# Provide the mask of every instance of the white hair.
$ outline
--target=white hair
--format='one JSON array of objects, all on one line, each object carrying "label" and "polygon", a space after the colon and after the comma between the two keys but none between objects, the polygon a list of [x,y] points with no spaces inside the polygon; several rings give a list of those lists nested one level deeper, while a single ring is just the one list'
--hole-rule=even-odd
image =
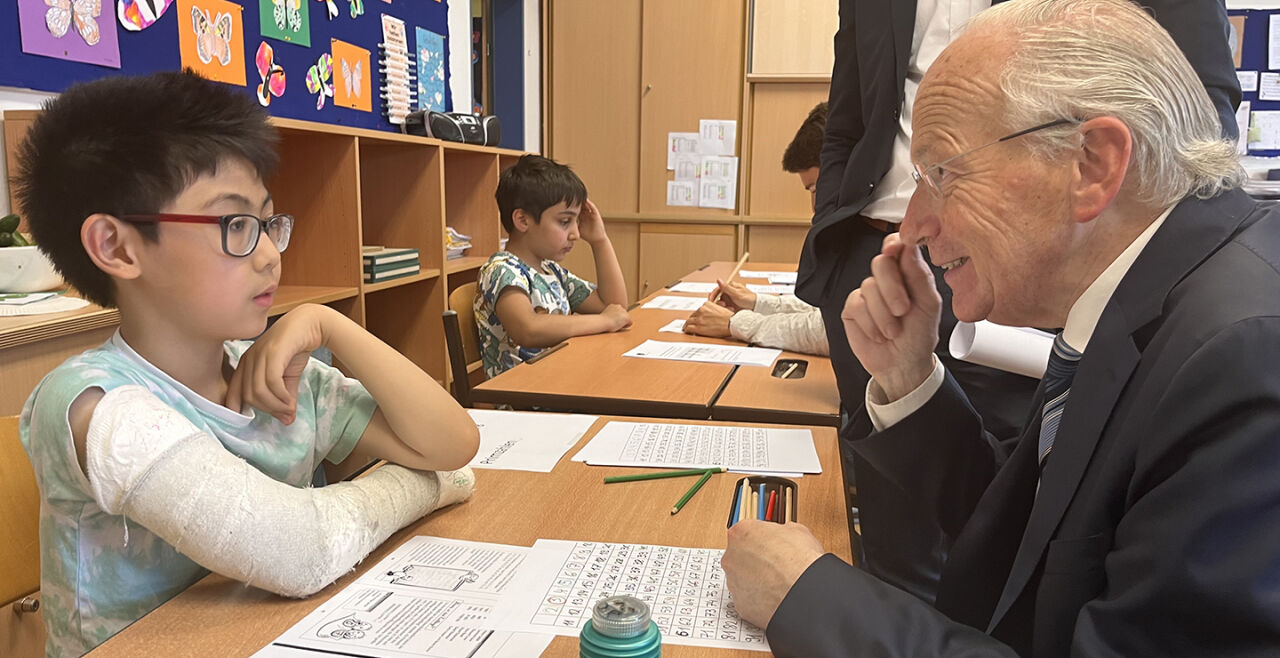
[{"label": "white hair", "polygon": [[[1243,177],[1234,143],[1224,138],[1216,110],[1192,67],[1167,32],[1154,19],[1129,0],[1018,0],[1001,4],[975,17],[969,27],[988,29],[1010,36],[1014,49],[1000,76],[1000,86],[1006,98],[1005,119],[1014,130],[1062,119],[1086,120],[1103,116],[1118,118],[1130,129],[1133,142],[1129,178],[1140,201],[1167,207],[1192,194],[1205,199],[1238,185]],[[1069,127],[1037,133],[1029,143],[1043,155],[1078,145],[1078,133]]]}]

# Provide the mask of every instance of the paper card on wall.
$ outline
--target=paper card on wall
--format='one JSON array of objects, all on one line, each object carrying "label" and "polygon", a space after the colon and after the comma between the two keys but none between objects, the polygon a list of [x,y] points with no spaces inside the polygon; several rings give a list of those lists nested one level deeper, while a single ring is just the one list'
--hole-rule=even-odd
[{"label": "paper card on wall", "polygon": [[706,208],[719,208],[733,210],[736,205],[736,180],[712,180],[700,179],[699,206]]},{"label": "paper card on wall", "polygon": [[703,156],[695,154],[684,153],[676,154],[674,165],[675,180],[680,181],[692,181],[697,179],[701,174]]},{"label": "paper card on wall", "polygon": [[173,0],[119,0],[117,6],[117,17],[122,27],[129,31],[140,31],[155,23],[169,8],[173,4]]},{"label": "paper card on wall", "polygon": [[416,27],[416,44],[418,60],[418,109],[431,110],[441,112],[445,112],[445,37],[420,27]]},{"label": "paper card on wall", "polygon": [[372,111],[371,88],[370,51],[337,39],[331,39],[332,58],[334,71],[334,104],[340,106],[367,112]]},{"label": "paper card on wall", "polygon": [[1237,153],[1243,155],[1247,153],[1249,122],[1251,103],[1250,101],[1242,101],[1237,109],[1235,118],[1238,128],[1238,134]]},{"label": "paper card on wall", "polygon": [[256,53],[255,62],[256,68],[261,80],[256,89],[259,103],[264,107],[268,107],[273,96],[278,97],[282,96],[286,87],[286,74],[282,66],[275,62],[274,50],[266,41],[262,41]]},{"label": "paper card on wall", "polygon": [[1233,52],[1234,67],[1239,68],[1242,64],[1243,41],[1244,33],[1245,16],[1241,15],[1237,16],[1229,16],[1229,28],[1228,41],[1229,47]]},{"label": "paper card on wall", "polygon": [[317,0],[317,1],[325,4],[328,18],[331,21],[337,17],[338,13],[338,8],[335,0]]},{"label": "paper card on wall", "polygon": [[326,52],[320,55],[316,62],[308,69],[305,79],[306,86],[309,92],[317,96],[316,110],[321,110],[324,106],[326,97],[334,97],[334,88],[331,81],[333,73],[333,61],[330,53]]},{"label": "paper card on wall", "polygon": [[1256,111],[1251,113],[1250,124],[1248,135],[1248,150],[1273,150],[1280,149],[1280,111]]},{"label": "paper card on wall", "polygon": [[195,72],[208,79],[241,86],[246,84],[242,6],[225,0],[177,0],[180,56],[182,66],[192,68]]},{"label": "paper card on wall", "polygon": [[699,177],[705,180],[731,180],[736,181],[738,168],[738,158],[722,156],[704,156],[701,161],[701,169]]},{"label": "paper card on wall", "polygon": [[1280,69],[1280,14],[1272,14],[1269,16],[1268,37],[1268,69]]},{"label": "paper card on wall", "polygon": [[698,206],[698,183],[694,180],[686,181],[667,181],[667,205],[672,206]]},{"label": "paper card on wall", "polygon": [[1258,93],[1260,100],[1280,100],[1280,73],[1262,72],[1259,77]]},{"label": "paper card on wall", "polygon": [[120,69],[120,56],[116,21],[110,16],[111,6],[107,3],[107,12],[104,16],[101,0],[17,0],[21,46],[24,53]]},{"label": "paper card on wall", "polygon": [[704,155],[734,155],[736,146],[736,120],[710,120],[704,119],[699,121],[699,152]]},{"label": "paper card on wall", "polygon": [[364,7],[363,0],[349,0],[349,12],[352,19],[364,14]]},{"label": "paper card on wall", "polygon": [[1255,71],[1236,71],[1236,73],[1242,92],[1255,92],[1258,90],[1259,78],[1259,72]]},{"label": "paper card on wall", "polygon": [[309,4],[306,0],[259,0],[259,13],[262,36],[300,45],[306,47],[310,47]]},{"label": "paper card on wall", "polygon": [[669,132],[667,142],[667,170],[673,170],[675,166],[675,157],[679,154],[697,154],[699,151],[699,133],[677,132]]}]

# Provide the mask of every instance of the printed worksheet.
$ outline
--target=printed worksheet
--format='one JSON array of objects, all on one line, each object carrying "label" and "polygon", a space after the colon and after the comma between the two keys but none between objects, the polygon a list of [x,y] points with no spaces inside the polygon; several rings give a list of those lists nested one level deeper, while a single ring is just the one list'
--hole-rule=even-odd
[{"label": "printed worksheet", "polygon": [[571,459],[594,465],[673,468],[705,468],[724,467],[731,470],[752,472],[821,473],[822,469],[814,446],[812,432],[807,429],[760,428],[756,427],[610,421]]},{"label": "printed worksheet", "polygon": [[650,309],[689,311],[697,310],[706,300],[706,298],[671,295],[659,295],[644,304],[641,308]]},{"label": "printed worksheet", "polygon": [[717,286],[716,282],[688,282],[682,281],[668,289],[672,292],[691,293],[706,295],[716,290]]},{"label": "printed worksheet", "polygon": [[479,409],[469,409],[468,412],[480,430],[480,446],[476,456],[468,465],[474,468],[551,472],[560,459],[588,430],[598,417],[590,415],[541,413]]},{"label": "printed worksheet", "polygon": [[728,345],[647,340],[622,355],[630,357],[750,366],[770,366],[781,354],[781,349],[751,347]]},{"label": "printed worksheet", "polygon": [[743,269],[739,271],[738,276],[742,278],[755,279],[753,278],[766,279],[776,283],[787,283],[787,281],[780,280],[774,281],[775,278],[780,279],[791,277],[791,283],[795,281],[796,272],[787,272],[763,270],[753,270]]},{"label": "printed worksheet", "polygon": [[517,634],[494,631],[491,615],[501,597],[510,594],[510,586],[530,548],[420,536],[409,540],[258,653],[254,658],[275,658],[306,655],[376,657],[425,656],[436,658],[532,658],[541,654],[552,638],[551,634]]},{"label": "printed worksheet", "polygon": [[683,319],[677,319],[670,322],[659,329],[659,332],[684,333],[684,326],[687,320]]},{"label": "printed worksheet", "polygon": [[514,632],[535,632],[576,635],[591,616],[592,605],[599,599],[616,594],[629,594],[647,602],[665,643],[746,650],[770,651],[763,630],[738,618],[720,563],[723,550],[633,544],[539,539],[533,546],[517,578],[493,617],[500,628]]},{"label": "printed worksheet", "polygon": [[751,291],[757,293],[772,294],[776,295],[795,294],[795,284],[746,284],[746,288]]}]

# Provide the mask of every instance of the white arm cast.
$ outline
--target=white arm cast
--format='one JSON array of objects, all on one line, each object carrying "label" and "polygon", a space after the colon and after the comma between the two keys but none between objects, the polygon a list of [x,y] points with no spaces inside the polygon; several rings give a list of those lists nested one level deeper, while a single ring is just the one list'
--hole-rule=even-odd
[{"label": "white arm cast", "polygon": [[388,464],[356,480],[318,488],[299,488],[274,480],[231,452],[141,386],[126,386],[106,392],[93,413],[86,442],[87,475],[97,503],[108,513],[128,515],[207,569],[282,595],[298,597],[310,595],[342,576],[394,532],[435,509],[469,498],[475,483],[470,469],[439,473],[414,471]]}]

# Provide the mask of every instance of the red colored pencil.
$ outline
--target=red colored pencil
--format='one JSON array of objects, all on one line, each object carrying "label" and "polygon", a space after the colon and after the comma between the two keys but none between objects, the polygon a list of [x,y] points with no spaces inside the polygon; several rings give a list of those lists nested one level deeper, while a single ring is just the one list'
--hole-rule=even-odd
[{"label": "red colored pencil", "polygon": [[766,514],[765,521],[772,521],[774,516],[774,511],[776,503],[777,491],[775,490],[770,492],[766,508]]}]

